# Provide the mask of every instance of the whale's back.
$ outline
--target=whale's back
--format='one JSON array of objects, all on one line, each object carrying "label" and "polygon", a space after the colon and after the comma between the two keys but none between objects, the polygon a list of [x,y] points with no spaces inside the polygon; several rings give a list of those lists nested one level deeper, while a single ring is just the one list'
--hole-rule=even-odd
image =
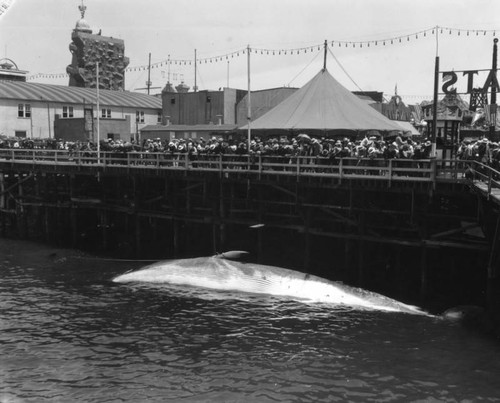
[{"label": "whale's back", "polygon": [[416,307],[402,303],[376,293],[338,283],[313,275],[279,267],[239,262],[214,256],[210,257],[173,260],[154,263],[139,270],[127,273],[117,277],[113,281],[122,283],[129,282],[165,283],[179,285],[192,286],[224,291],[234,291],[292,297],[298,299],[316,302],[339,304],[389,311],[400,311],[412,313],[424,313]]}]

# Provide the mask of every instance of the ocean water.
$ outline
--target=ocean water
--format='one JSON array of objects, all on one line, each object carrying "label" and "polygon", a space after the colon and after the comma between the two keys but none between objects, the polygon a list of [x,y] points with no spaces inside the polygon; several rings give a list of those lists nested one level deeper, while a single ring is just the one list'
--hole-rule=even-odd
[{"label": "ocean water", "polygon": [[457,402],[500,401],[500,344],[476,332],[435,317],[361,310],[323,304],[308,304],[284,298],[216,292],[178,287],[116,284],[111,281],[114,276],[142,265],[138,262],[113,261],[85,255],[77,251],[59,250],[34,243],[0,240],[0,402],[378,402]]}]

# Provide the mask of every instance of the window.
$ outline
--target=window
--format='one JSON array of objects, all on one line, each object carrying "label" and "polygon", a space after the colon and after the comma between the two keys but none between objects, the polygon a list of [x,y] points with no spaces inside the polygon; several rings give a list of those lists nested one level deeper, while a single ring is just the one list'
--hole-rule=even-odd
[{"label": "window", "polygon": [[15,137],[24,138],[28,137],[27,136],[27,132],[25,131],[15,131]]},{"label": "window", "polygon": [[30,118],[31,116],[31,105],[29,104],[19,104],[18,107],[18,117],[21,118]]},{"label": "window", "polygon": [[73,118],[73,107],[71,106],[63,106],[63,110],[62,117],[65,118]]},{"label": "window", "polygon": [[161,124],[162,122],[162,114],[163,113],[159,112],[157,114],[157,123]]},{"label": "window", "polygon": [[103,108],[102,111],[101,117],[104,118],[111,118],[111,109],[107,109]]},{"label": "window", "polygon": [[139,123],[144,123],[145,119],[144,121],[144,111],[136,111],[136,122]]}]

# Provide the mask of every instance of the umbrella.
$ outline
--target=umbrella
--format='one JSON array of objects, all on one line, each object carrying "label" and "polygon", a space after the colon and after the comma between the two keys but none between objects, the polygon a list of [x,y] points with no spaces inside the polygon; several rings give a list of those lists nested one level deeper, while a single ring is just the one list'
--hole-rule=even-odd
[{"label": "umbrella", "polygon": [[306,134],[302,133],[297,135],[297,139],[300,140],[308,142],[312,141],[311,140],[310,136]]}]

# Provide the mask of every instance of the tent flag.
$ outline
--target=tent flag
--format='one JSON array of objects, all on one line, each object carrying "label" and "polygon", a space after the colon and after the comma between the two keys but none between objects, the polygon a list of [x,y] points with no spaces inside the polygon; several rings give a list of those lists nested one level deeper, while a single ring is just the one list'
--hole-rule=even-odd
[{"label": "tent flag", "polygon": [[[326,69],[322,69],[305,85],[272,109],[251,123],[251,130],[320,130],[324,131],[333,130],[347,130],[362,131],[367,130],[390,131],[401,131],[401,127],[377,111],[337,82]],[[248,129],[246,125],[239,129]]]}]

